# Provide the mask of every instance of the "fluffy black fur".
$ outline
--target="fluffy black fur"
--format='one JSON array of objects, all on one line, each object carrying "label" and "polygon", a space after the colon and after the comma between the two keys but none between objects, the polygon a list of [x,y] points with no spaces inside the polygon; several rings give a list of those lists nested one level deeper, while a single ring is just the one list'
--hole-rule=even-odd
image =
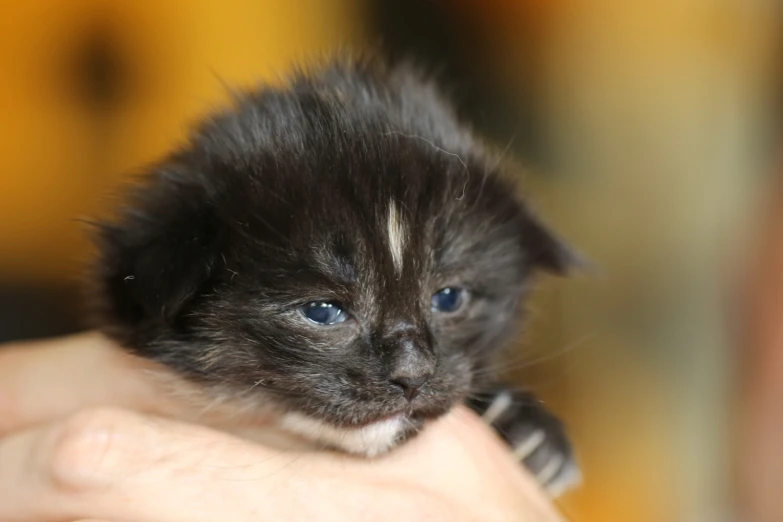
[{"label": "fluffy black fur", "polygon": [[[97,270],[102,328],[138,355],[159,361],[198,385],[254,401],[267,411],[293,412],[340,430],[358,429],[394,415],[404,415],[405,425],[393,438],[389,448],[489,383],[479,381],[518,318],[522,299],[535,270],[563,273],[572,259],[567,249],[544,228],[521,200],[499,159],[462,126],[433,84],[408,66],[388,67],[375,60],[341,62],[312,74],[297,74],[286,88],[263,87],[238,98],[233,107],[200,124],[188,144],[153,168],[114,220],[101,224]],[[350,315],[346,322],[329,326],[313,325],[302,316],[299,307],[313,301],[339,302]],[[454,314],[432,312],[432,293],[451,285],[467,289],[467,303]],[[561,455],[571,456],[560,426],[544,427],[564,440],[556,446]],[[418,394],[411,398],[399,382],[415,382]],[[492,401],[486,398],[471,405],[481,413]],[[372,455],[389,447],[358,449]],[[522,424],[536,417],[520,415]]]}]

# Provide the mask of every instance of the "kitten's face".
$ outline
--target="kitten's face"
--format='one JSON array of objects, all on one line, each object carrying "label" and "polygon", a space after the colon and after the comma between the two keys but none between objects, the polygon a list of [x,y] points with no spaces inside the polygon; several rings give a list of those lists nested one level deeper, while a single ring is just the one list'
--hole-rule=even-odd
[{"label": "kitten's face", "polygon": [[201,385],[283,413],[281,422],[286,427],[350,451],[373,454],[384,451],[463,400],[477,381],[512,325],[531,270],[537,266],[557,270],[563,268],[565,254],[515,197],[511,185],[479,154],[446,152],[427,139],[399,132],[384,118],[350,120],[351,110],[318,91],[302,103],[297,130],[260,138],[242,130],[258,121],[256,104],[209,125],[196,143],[158,170],[123,220],[105,228],[101,279],[107,295],[108,328],[139,354],[161,361]]},{"label": "kitten's face", "polygon": [[[264,199],[240,221],[214,269],[213,295],[206,297],[192,310],[190,327],[208,337],[215,332],[218,340],[195,360],[205,377],[230,380],[243,394],[252,388],[292,411],[341,427],[360,427],[401,413],[408,421],[404,427],[417,428],[421,420],[442,414],[468,394],[476,372],[484,367],[513,318],[529,266],[516,225],[518,206],[503,193],[509,187],[486,179],[482,197],[461,196],[447,180],[458,176],[477,196],[480,190],[480,168],[473,184],[467,180],[459,161],[437,154],[414,159],[413,152],[423,149],[419,143],[402,143],[396,138],[388,138],[386,163],[346,161],[365,178],[380,178],[357,185],[339,158],[331,168],[321,160],[317,166],[333,173],[314,173],[306,185],[281,189],[280,201]],[[308,166],[293,166],[299,176]]]}]

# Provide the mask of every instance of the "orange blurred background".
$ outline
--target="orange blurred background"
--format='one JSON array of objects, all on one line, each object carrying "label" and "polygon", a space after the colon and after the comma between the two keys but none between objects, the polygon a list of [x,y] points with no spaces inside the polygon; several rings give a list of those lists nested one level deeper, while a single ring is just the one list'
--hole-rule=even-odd
[{"label": "orange blurred background", "polygon": [[735,489],[731,471],[739,353],[731,343],[730,291],[748,252],[760,195],[768,189],[780,116],[781,12],[777,2],[760,0],[661,0],[657,2],[534,0],[187,0],[30,0],[6,3],[0,25],[0,115],[0,340],[60,334],[80,328],[79,271],[91,251],[79,219],[102,210],[117,184],[183,139],[189,123],[227,98],[225,85],[250,85],[259,81],[279,81],[295,62],[319,60],[334,50],[381,46],[389,52],[413,54],[443,73],[464,116],[530,168],[523,179],[541,213],[601,267],[601,275],[546,283],[530,308],[535,319],[508,368],[513,377],[533,388],[565,416],[574,433],[587,482],[561,502],[571,520],[594,522],[713,522],[735,520]]}]

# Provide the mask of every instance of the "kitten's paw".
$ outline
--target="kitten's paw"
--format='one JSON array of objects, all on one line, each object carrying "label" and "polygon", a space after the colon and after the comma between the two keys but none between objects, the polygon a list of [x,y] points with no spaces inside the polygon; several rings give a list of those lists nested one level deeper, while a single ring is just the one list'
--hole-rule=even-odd
[{"label": "kitten's paw", "polygon": [[581,483],[581,473],[575,459],[572,447],[562,422],[545,408],[542,402],[529,393],[500,388],[494,392],[481,394],[467,401],[467,405],[482,417],[510,446],[514,454],[548,491],[554,496],[558,496]]}]

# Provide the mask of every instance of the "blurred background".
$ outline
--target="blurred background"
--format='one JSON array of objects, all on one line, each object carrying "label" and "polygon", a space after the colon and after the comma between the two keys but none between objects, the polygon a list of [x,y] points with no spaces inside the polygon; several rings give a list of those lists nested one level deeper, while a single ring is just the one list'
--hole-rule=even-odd
[{"label": "blurred background", "polygon": [[537,208],[567,238],[599,265],[602,271],[568,280],[546,280],[531,306],[533,320],[506,367],[514,378],[535,390],[565,417],[573,432],[587,481],[560,503],[571,520],[583,522],[783,522],[783,328],[783,208],[781,110],[783,59],[781,8],[776,0],[589,0],[167,0],[30,0],[4,3],[0,30],[0,341],[58,335],[82,328],[79,272],[90,251],[80,219],[102,210],[116,185],[183,139],[188,123],[226,100],[225,86],[280,81],[296,62],[317,60],[335,50],[382,46],[387,52],[412,55],[439,71],[464,116],[527,168],[520,174]]}]

